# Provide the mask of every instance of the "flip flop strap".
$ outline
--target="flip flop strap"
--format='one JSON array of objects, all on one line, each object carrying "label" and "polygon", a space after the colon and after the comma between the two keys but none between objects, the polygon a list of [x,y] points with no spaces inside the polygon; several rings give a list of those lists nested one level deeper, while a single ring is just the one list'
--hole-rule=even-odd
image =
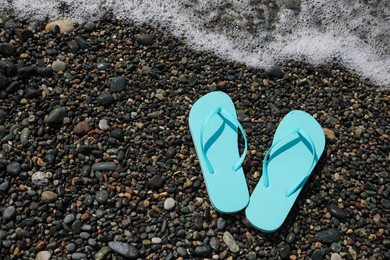
[{"label": "flip flop strap", "polygon": [[263,163],[263,175],[262,177],[265,187],[268,187],[269,185],[268,167],[269,159],[270,154],[273,148],[284,140],[288,137],[294,134],[297,134],[302,137],[309,143],[310,147],[310,151],[313,155],[311,164],[305,176],[302,180],[287,191],[286,196],[289,197],[294,193],[305,183],[316,163],[317,159],[315,147],[315,145],[313,141],[309,135],[302,129],[298,128],[297,128],[288,132],[270,147],[267,152],[264,158]]},{"label": "flip flop strap", "polygon": [[247,151],[247,146],[248,148],[245,132],[242,126],[236,118],[236,117],[229,112],[225,110],[220,107],[218,107],[212,112],[211,112],[203,123],[200,132],[200,134],[201,152],[204,159],[209,172],[214,174],[214,169],[211,164],[206,154],[203,138],[205,129],[210,120],[216,115],[225,116],[223,117],[227,119],[237,127],[239,128],[243,136],[245,144],[245,147],[243,152],[239,159],[233,167],[233,170],[236,171],[240,168],[245,158]]}]

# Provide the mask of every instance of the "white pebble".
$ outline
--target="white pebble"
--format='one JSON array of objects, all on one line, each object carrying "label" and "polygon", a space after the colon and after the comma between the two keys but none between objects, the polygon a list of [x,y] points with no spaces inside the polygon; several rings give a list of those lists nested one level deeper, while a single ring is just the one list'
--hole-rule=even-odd
[{"label": "white pebble", "polygon": [[99,122],[99,128],[104,131],[109,129],[108,121],[105,119],[101,119]]},{"label": "white pebble", "polygon": [[61,71],[65,71],[66,67],[66,66],[65,62],[57,60],[53,62],[52,65],[52,69],[57,72]]},{"label": "white pebble", "polygon": [[172,198],[167,198],[164,203],[164,207],[166,210],[170,210],[174,208],[176,203],[176,201]]}]

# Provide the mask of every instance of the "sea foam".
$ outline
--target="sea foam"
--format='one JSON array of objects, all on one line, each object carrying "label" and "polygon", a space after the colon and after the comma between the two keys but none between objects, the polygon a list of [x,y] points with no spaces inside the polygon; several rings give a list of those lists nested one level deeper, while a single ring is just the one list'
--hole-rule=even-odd
[{"label": "sea foam", "polygon": [[302,60],[318,65],[337,60],[349,69],[354,70],[364,78],[370,79],[373,83],[390,89],[390,1],[386,0],[220,0],[209,1],[203,0],[162,0],[158,1],[146,0],[79,0],[75,1],[71,0],[0,0],[0,7],[13,8],[22,19],[47,19],[68,18],[78,22],[98,19],[108,10],[124,19],[129,19],[139,23],[145,23],[164,26],[178,37],[186,37],[189,45],[195,49],[212,52],[224,58],[243,63],[249,66],[267,69],[271,65],[291,59]]}]

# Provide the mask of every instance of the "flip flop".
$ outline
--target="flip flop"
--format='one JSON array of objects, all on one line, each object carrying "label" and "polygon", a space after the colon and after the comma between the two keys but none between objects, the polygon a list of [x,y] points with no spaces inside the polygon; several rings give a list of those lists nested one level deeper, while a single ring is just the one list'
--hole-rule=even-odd
[{"label": "flip flop", "polygon": [[[238,121],[234,104],[228,95],[222,92],[216,91],[205,95],[195,102],[190,111],[189,118],[189,125],[192,138],[199,161],[210,200],[216,210],[223,213],[231,213],[239,211],[246,207],[249,201],[249,193],[242,166],[247,150],[247,142],[244,130]],[[241,131],[245,144],[245,148],[242,155],[239,155],[238,140],[238,131]]]},{"label": "flip flop", "polygon": [[325,137],[322,128],[316,120],[306,112],[295,110],[287,114],[280,123],[277,129],[271,146],[267,152],[263,161],[263,173],[261,178],[250,198],[250,202],[246,210],[246,216],[249,222],[255,227],[265,232],[273,232],[277,230],[285,220],[302,188],[306,182],[321,156],[325,146]]}]

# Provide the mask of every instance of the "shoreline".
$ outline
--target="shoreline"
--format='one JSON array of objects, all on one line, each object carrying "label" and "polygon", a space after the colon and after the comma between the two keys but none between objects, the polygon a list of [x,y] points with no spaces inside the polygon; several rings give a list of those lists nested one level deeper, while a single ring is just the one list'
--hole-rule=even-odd
[{"label": "shoreline", "polygon": [[[40,257],[83,259],[109,259],[115,258],[168,259],[235,259],[239,258],[256,259],[300,259],[308,256],[314,259],[385,259],[390,257],[389,220],[387,216],[390,212],[389,185],[389,95],[336,64],[315,67],[292,60],[267,72],[220,59],[212,54],[190,50],[183,39],[177,39],[164,30],[137,26],[127,22],[106,17],[93,23],[76,25],[66,34],[54,26],[50,32],[44,32],[45,25],[37,24],[35,32],[17,21],[15,28],[1,29],[2,44],[0,58],[0,190],[2,214],[0,220],[1,258],[14,257],[25,259]],[[243,211],[232,215],[218,214],[210,204],[188,128],[188,115],[191,105],[204,94],[216,90],[225,91],[233,100],[248,137],[249,147],[243,166],[249,190],[253,191],[261,175],[261,161],[272,140],[275,129],[285,114],[294,109],[300,109],[312,114],[327,132],[327,142],[323,157],[302,191],[282,228],[275,233],[265,234],[250,226]]]}]

